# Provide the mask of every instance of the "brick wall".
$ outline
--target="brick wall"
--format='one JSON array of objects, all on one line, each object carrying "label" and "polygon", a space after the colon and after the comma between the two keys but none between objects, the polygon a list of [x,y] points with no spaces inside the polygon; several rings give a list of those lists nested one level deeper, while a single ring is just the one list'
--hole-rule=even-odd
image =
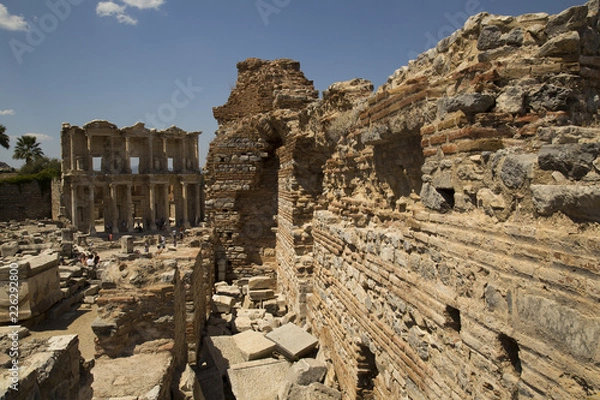
[{"label": "brick wall", "polygon": [[50,187],[45,187],[36,181],[26,183],[18,184],[0,183],[0,221],[5,221],[14,220],[21,221],[27,219],[46,219],[52,217],[52,195]]}]

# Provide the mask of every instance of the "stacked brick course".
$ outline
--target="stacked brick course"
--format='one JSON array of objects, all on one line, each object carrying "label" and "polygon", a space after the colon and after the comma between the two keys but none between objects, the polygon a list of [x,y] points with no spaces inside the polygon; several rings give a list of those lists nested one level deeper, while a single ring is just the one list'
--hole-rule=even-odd
[{"label": "stacked brick course", "polygon": [[[597,0],[556,15],[530,14],[518,17],[495,16],[483,13],[469,19],[464,27],[398,71],[372,95],[366,81],[356,80],[333,85],[318,103],[305,99],[303,108],[283,110],[265,100],[253,108],[231,99],[256,99],[243,91],[261,84],[265,90],[252,89],[254,94],[274,91],[270,77],[288,75],[290,62],[248,62],[254,68],[240,68],[240,81],[227,106],[214,113],[222,124],[208,158],[208,209],[233,270],[259,274],[248,260],[252,243],[243,242],[243,218],[277,217],[277,235],[261,237],[275,252],[274,272],[291,308],[309,323],[332,362],[344,398],[583,398],[600,393],[599,303],[600,139],[598,112],[600,93],[600,36]],[[261,176],[265,195],[253,197],[275,206],[253,215],[248,202],[240,204],[248,189],[223,190],[225,166],[240,175],[240,168],[226,157],[243,154],[257,158],[242,177],[254,191]],[[245,138],[260,149],[251,154],[239,144]],[[265,169],[278,176],[278,180],[265,180]],[[264,94],[271,101],[277,96]]]}]

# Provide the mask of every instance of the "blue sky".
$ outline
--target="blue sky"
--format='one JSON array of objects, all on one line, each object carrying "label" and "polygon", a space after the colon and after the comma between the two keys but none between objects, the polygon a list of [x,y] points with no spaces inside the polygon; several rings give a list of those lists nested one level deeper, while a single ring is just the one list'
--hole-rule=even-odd
[{"label": "blue sky", "polygon": [[0,124],[5,125],[11,138],[11,149],[0,148],[0,160],[18,168],[22,163],[11,158],[16,137],[26,134],[36,134],[47,156],[59,158],[61,122],[80,126],[94,119],[106,119],[124,128],[142,120],[149,127],[164,128],[174,124],[187,131],[202,131],[200,142],[201,165],[218,125],[212,116],[212,107],[224,104],[237,78],[236,63],[249,57],[268,59],[291,58],[300,61],[303,72],[321,92],[334,82],[360,77],[369,79],[378,87],[398,68],[461,26],[467,16],[482,11],[506,15],[517,15],[529,12],[546,12],[553,14],[584,2],[571,0],[424,0],[413,2],[382,0],[372,2],[353,0],[197,0],[193,1],[173,0],[0,0]]}]

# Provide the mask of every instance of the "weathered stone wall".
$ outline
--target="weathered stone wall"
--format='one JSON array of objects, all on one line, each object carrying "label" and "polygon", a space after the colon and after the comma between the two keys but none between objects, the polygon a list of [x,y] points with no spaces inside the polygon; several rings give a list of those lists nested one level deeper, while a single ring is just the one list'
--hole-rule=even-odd
[{"label": "weathered stone wall", "polygon": [[206,211],[208,219],[215,228],[218,242],[217,253],[217,263],[225,265],[227,280],[260,274],[275,274],[273,265],[276,239],[275,232],[278,202],[286,200],[280,198],[278,188],[278,171],[282,164],[277,149],[286,143],[298,130],[299,111],[318,97],[312,83],[306,79],[300,69],[299,63],[291,60],[278,60],[271,62],[253,59],[238,63],[239,78],[226,105],[214,109],[214,115],[220,124],[217,136],[211,144],[207,159],[206,190]]},{"label": "weathered stone wall", "polygon": [[[372,390],[377,398],[581,398],[598,392],[600,322],[598,318],[599,244],[597,239],[600,196],[598,161],[600,134],[597,124],[599,39],[596,4],[591,3],[554,16],[538,14],[512,18],[481,14],[468,20],[465,27],[393,75],[361,112],[359,122],[341,139],[325,170],[324,191],[329,209],[316,213],[313,229],[315,262],[314,293],[309,303],[310,322],[330,353],[347,399]],[[400,145],[419,151],[420,155],[391,150]]]},{"label": "weathered stone wall", "polygon": [[0,221],[8,221],[12,220],[21,221],[28,219],[47,219],[52,217],[52,192],[50,184],[46,185],[35,180],[30,182],[17,184],[0,183]]},{"label": "weathered stone wall", "polygon": [[77,335],[66,335],[64,336],[55,336],[42,343],[19,342],[19,361],[18,382],[13,386],[19,390],[10,389],[12,382],[11,371],[7,368],[3,368],[0,374],[2,378],[0,385],[0,397],[7,400],[28,399],[34,398],[42,400],[61,399],[78,399],[80,388],[85,382],[79,380],[84,376],[80,367],[81,354],[78,347],[79,341]]},{"label": "weathered stone wall", "polygon": [[[256,237],[274,247],[279,289],[288,296],[288,305],[310,324],[333,363],[344,398],[582,398],[599,393],[600,327],[599,310],[600,134],[598,111],[600,92],[600,38],[597,0],[556,15],[530,14],[515,18],[480,14],[469,19],[464,27],[398,71],[372,96],[370,83],[360,80],[333,84],[320,102],[299,101],[293,109],[278,109],[274,81],[306,90],[305,81],[271,78],[288,75],[290,60],[262,62],[253,59],[239,65],[240,77],[227,105],[214,111],[221,127],[211,147],[207,169],[207,207],[233,278],[241,274],[262,273],[249,255],[252,248],[241,220],[254,224],[273,215],[270,207],[257,213],[250,210],[267,195],[237,200],[264,181],[264,192],[277,196],[277,234]],[[263,179],[278,174],[276,186]]]},{"label": "weathered stone wall", "polygon": [[[11,324],[17,322],[13,319],[16,317],[18,321],[24,321],[43,314],[64,297],[60,285],[59,268],[59,253],[53,253],[32,257],[28,257],[18,262],[6,264],[0,267],[0,316],[0,323]],[[11,284],[18,275],[18,296],[15,296],[14,288]],[[18,307],[12,307],[15,299],[18,299]],[[16,264],[18,268],[12,269],[11,264]],[[18,310],[18,315],[13,311]],[[13,271],[17,271],[16,275]]]},{"label": "weathered stone wall", "polygon": [[[121,280],[115,279],[116,289],[102,289],[96,302],[98,306],[98,317],[91,326],[97,337],[96,348],[98,355],[105,354],[113,358],[133,355],[135,347],[144,343],[162,339],[169,339],[173,341],[169,349],[173,355],[174,370],[183,371],[187,361],[186,318],[186,291],[176,260],[161,262],[148,261],[143,264],[144,272],[132,265],[121,264],[104,273],[105,281],[110,276],[121,276]],[[157,278],[144,283],[144,274],[154,273]]]}]

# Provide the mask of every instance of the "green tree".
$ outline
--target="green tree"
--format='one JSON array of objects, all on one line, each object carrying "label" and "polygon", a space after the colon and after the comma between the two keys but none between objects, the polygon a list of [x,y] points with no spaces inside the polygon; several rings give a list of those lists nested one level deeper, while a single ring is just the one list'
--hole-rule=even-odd
[{"label": "green tree", "polygon": [[1,146],[7,149],[9,148],[9,143],[10,139],[8,135],[5,132],[6,128],[2,125],[0,125],[0,146]]},{"label": "green tree", "polygon": [[25,164],[20,168],[19,173],[22,175],[31,175],[41,173],[39,172],[45,171],[52,175],[56,176],[60,176],[61,168],[61,160],[54,158],[42,157],[38,157],[33,161],[29,164]]},{"label": "green tree", "polygon": [[15,159],[25,160],[26,164],[31,164],[35,160],[44,156],[36,137],[24,135],[18,138],[15,146],[14,153],[12,158]]}]

